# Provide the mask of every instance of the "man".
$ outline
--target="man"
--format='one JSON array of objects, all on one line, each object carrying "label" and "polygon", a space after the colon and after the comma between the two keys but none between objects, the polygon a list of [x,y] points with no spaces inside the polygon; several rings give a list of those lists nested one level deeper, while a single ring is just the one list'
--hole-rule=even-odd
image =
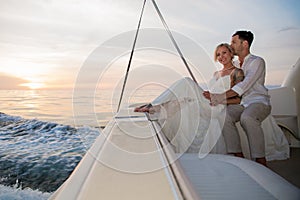
[{"label": "man", "polygon": [[229,105],[227,106],[227,110],[225,122],[223,129],[223,133],[227,148],[228,153],[232,153],[236,156],[243,157],[238,131],[236,126],[236,122],[240,121],[241,125],[246,133],[248,138],[251,156],[257,162],[266,166],[264,134],[260,123],[271,113],[270,99],[267,88],[264,86],[265,78],[265,61],[261,58],[250,53],[250,47],[254,38],[252,33],[249,31],[238,31],[232,35],[231,46],[234,52],[234,54],[238,56],[239,66],[244,71],[245,79],[241,82],[234,86],[224,94],[211,94],[211,103],[216,105],[223,101],[226,98],[237,96],[242,97],[241,104]]}]

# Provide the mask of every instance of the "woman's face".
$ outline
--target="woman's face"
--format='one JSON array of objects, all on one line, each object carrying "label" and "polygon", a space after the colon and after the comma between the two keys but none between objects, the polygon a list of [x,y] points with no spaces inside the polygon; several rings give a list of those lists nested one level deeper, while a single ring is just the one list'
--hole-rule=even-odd
[{"label": "woman's face", "polygon": [[226,46],[222,46],[217,49],[216,54],[217,61],[223,65],[226,65],[232,62],[232,58],[233,56],[232,54]]}]

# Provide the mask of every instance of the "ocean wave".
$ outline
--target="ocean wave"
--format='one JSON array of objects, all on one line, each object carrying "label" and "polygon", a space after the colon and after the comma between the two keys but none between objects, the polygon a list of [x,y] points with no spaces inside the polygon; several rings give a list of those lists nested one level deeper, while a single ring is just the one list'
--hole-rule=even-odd
[{"label": "ocean wave", "polygon": [[0,199],[3,200],[44,200],[48,199],[51,195],[52,193],[37,191],[39,190],[33,190],[29,188],[22,189],[14,187],[11,187],[0,185]]},{"label": "ocean wave", "polygon": [[[39,191],[43,193],[55,191],[68,177],[93,143],[96,137],[100,134],[100,130],[96,128],[86,126],[78,127],[73,127],[66,125],[34,119],[25,119],[21,117],[7,115],[0,112],[0,172],[0,185],[11,187],[21,190],[26,188],[35,191]],[[3,191],[0,192],[3,196]]]}]

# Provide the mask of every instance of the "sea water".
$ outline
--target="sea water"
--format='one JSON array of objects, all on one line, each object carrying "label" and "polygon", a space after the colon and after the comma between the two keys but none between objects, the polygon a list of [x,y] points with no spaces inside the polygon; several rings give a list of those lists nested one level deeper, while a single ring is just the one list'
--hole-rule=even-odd
[{"label": "sea water", "polygon": [[[108,91],[102,91],[92,97],[83,93],[76,96],[72,90],[46,90],[42,91],[34,90],[0,90],[0,199],[40,199],[47,199],[69,176],[98,136],[102,129],[114,114],[117,102]],[[137,98],[130,100],[130,103],[148,102],[160,93],[157,90],[152,93],[150,91],[143,94],[136,94]]]},{"label": "sea water", "polygon": [[43,121],[35,119],[25,119],[20,117],[12,116],[0,113],[0,120],[1,124],[0,133],[0,170],[1,174],[0,181],[0,199],[34,199],[37,195],[40,199],[43,197],[47,198],[49,194],[58,188],[66,179],[76,166],[95,139],[100,133],[99,129],[86,126],[76,128],[68,125],[64,125],[47,121]]}]

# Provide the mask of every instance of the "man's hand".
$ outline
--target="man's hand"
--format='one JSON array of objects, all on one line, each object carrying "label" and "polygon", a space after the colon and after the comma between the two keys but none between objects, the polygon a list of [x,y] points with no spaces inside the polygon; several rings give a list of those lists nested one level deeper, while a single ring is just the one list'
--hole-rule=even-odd
[{"label": "man's hand", "polygon": [[204,90],[203,95],[206,99],[211,100],[210,92],[209,91],[205,91]]}]

